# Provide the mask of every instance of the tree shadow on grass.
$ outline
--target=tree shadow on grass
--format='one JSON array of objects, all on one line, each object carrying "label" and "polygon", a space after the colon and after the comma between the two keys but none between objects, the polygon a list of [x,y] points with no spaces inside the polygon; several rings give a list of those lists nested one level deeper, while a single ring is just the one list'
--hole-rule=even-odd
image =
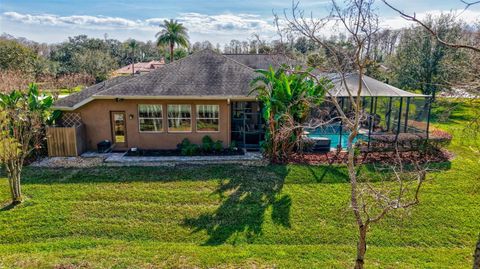
[{"label": "tree shadow on grass", "polygon": [[342,167],[335,165],[328,164],[330,165],[324,165],[315,167],[315,170],[312,166],[308,166],[309,171],[317,183],[344,183],[349,181],[348,173],[347,172],[346,167]]},{"label": "tree shadow on grass", "polygon": [[[222,204],[213,212],[203,214],[195,218],[185,218],[184,225],[194,229],[194,232],[199,232],[205,230],[210,237],[203,245],[218,245],[222,244],[234,236],[239,234],[249,243],[253,242],[256,237],[262,233],[262,225],[266,217],[267,208],[272,207],[271,219],[274,223],[286,227],[290,227],[290,216],[291,198],[287,195],[280,195],[287,172],[286,166],[279,169],[275,169],[275,175],[269,174],[262,177],[253,178],[235,177],[225,180],[221,180],[218,187],[212,194],[217,195],[222,199]],[[235,244],[237,239],[232,238],[233,244]]]},{"label": "tree shadow on grass", "polygon": [[3,211],[8,211],[13,209],[22,203],[16,202],[18,203],[9,202],[11,203],[7,203],[1,206],[3,207],[0,208],[0,212]]}]

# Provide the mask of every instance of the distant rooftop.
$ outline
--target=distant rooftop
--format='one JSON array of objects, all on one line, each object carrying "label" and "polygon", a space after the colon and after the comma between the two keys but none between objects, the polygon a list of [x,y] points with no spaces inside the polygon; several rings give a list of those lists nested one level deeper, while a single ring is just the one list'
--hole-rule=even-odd
[{"label": "distant rooftop", "polygon": [[119,69],[113,72],[115,77],[116,76],[121,75],[132,74],[133,69],[135,73],[145,73],[159,68],[165,64],[164,60],[163,59],[159,61],[152,60],[154,61],[146,62],[139,62],[134,64],[134,65],[130,64]]}]

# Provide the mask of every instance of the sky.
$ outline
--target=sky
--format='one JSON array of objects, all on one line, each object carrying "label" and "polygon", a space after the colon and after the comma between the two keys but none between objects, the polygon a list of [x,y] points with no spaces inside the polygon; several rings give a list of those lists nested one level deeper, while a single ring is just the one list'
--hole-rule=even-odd
[{"label": "sky", "polygon": [[[259,34],[262,39],[270,40],[277,38],[276,30],[273,23],[273,13],[283,14],[284,10],[292,7],[292,0],[252,0],[230,1],[208,0],[161,0],[153,1],[141,0],[137,1],[109,0],[0,0],[0,33],[6,33],[18,37],[24,37],[38,42],[57,43],[68,39],[68,37],[83,34],[93,37],[103,38],[107,36],[122,41],[131,38],[145,41],[154,39],[155,33],[159,31],[158,25],[165,19],[176,19],[188,28],[191,42],[209,40],[214,44],[218,43],[225,44],[232,39],[245,40],[253,40],[253,34]],[[465,5],[459,0],[389,0],[391,4],[410,14],[416,13],[419,18],[425,17],[427,13],[434,14],[453,11],[462,19],[469,23],[480,20],[480,5],[474,6],[463,12]],[[408,26],[409,22],[405,21],[382,3],[378,1],[377,6],[382,27],[394,29]],[[300,0],[300,7],[316,17],[323,17],[328,14],[330,0]]]}]

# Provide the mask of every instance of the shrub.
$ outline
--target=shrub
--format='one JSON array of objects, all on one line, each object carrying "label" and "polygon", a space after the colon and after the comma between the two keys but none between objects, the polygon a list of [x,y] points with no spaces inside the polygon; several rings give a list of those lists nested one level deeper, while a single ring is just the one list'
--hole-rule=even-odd
[{"label": "shrub", "polygon": [[218,140],[215,143],[214,141],[213,147],[213,151],[217,152],[221,152],[223,150],[223,146],[222,141]]},{"label": "shrub", "polygon": [[187,156],[191,156],[197,154],[199,151],[199,146],[195,144],[190,144],[181,148],[181,154]]},{"label": "shrub", "polygon": [[442,147],[445,147],[449,145],[452,139],[452,135],[449,133],[445,131],[439,129],[435,129],[430,133],[429,140],[429,145],[434,148],[438,149]]},{"label": "shrub", "polygon": [[430,149],[438,149],[446,146],[451,142],[452,136],[448,133],[439,129],[435,129],[430,132],[428,143],[426,143],[426,134],[422,133],[401,133],[397,136],[393,134],[371,135],[370,151],[379,152],[393,151],[397,146],[399,150],[406,151],[422,151]]},{"label": "shrub", "polygon": [[182,149],[191,145],[191,143],[188,138],[184,138],[181,143],[177,144],[177,148],[178,150],[182,150]]},{"label": "shrub", "polygon": [[206,135],[202,138],[202,143],[201,147],[202,151],[207,152],[212,152],[214,149],[214,142],[210,136]]}]

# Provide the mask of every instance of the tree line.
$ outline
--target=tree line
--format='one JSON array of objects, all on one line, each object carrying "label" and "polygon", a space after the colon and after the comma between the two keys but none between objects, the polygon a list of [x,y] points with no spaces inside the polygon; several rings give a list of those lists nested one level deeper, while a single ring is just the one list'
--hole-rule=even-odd
[{"label": "tree line", "polygon": [[[78,35],[58,44],[39,43],[22,38],[18,38],[5,34],[0,37],[0,76],[3,82],[0,90],[7,90],[19,84],[26,86],[28,82],[35,81],[45,88],[68,88],[80,85],[88,85],[108,79],[112,71],[127,64],[163,59],[168,63],[173,52],[173,59],[179,59],[203,49],[209,49],[228,54],[277,54],[282,53],[306,62],[309,66],[328,72],[335,72],[336,59],[328,50],[302,35],[290,33],[284,34],[284,39],[268,41],[255,34],[248,40],[232,40],[223,46],[219,44],[214,45],[208,40],[191,44],[188,39],[187,29],[173,20],[164,22],[162,30],[157,34],[157,40],[144,42],[132,39],[121,42],[106,35],[102,38],[92,38],[85,35]],[[365,74],[403,89],[429,94],[433,94],[444,90],[459,89],[467,91],[476,90],[480,87],[480,62],[477,54],[466,50],[458,50],[440,43],[421,26],[414,25],[407,28],[397,30],[381,29],[369,37],[364,54],[368,61]],[[448,42],[462,41],[475,44],[480,43],[480,23],[468,24],[455,18],[452,14],[444,14],[436,17],[429,16],[423,22],[437,32],[439,37]],[[341,49],[345,55],[351,55],[354,51],[352,41],[345,35],[340,34],[324,38],[324,42]]]}]

